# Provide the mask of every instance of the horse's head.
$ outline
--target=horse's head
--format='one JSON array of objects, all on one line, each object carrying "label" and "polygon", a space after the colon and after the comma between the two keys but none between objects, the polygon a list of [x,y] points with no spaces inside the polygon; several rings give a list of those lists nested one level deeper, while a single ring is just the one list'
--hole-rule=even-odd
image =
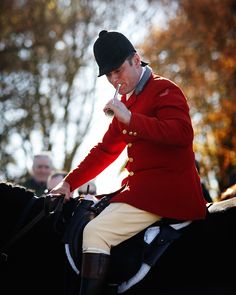
[{"label": "horse's head", "polygon": [[0,185],[0,200],[1,204],[0,209],[0,237],[1,241],[4,241],[6,236],[10,236],[9,235],[16,225],[21,218],[23,213],[27,214],[25,209],[28,206],[30,212],[29,203],[34,204],[37,199],[33,192],[21,186],[6,182],[2,182]]}]

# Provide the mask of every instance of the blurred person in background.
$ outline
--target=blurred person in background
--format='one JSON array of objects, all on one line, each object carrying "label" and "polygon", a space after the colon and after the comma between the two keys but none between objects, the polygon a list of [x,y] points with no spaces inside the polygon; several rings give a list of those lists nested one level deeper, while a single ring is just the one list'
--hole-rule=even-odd
[{"label": "blurred person in background", "polygon": [[20,183],[20,184],[28,189],[32,190],[35,194],[35,195],[39,197],[44,193],[45,189],[47,189],[47,183],[49,175],[53,172],[53,167],[52,160],[49,153],[48,152],[44,152],[44,153],[37,154],[33,157],[33,161],[31,173],[31,176]]},{"label": "blurred person in background", "polygon": [[48,192],[60,182],[67,174],[67,172],[63,170],[58,170],[60,171],[55,171],[50,174],[47,180],[47,188],[45,192]]}]

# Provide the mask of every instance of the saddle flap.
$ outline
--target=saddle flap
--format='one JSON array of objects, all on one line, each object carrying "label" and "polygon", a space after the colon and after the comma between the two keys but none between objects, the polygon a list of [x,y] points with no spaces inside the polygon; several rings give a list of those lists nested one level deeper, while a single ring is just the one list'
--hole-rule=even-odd
[{"label": "saddle flap", "polygon": [[177,230],[167,224],[165,224],[160,226],[160,231],[159,233],[145,249],[144,251],[143,262],[151,266],[153,266],[169,246],[169,245],[181,236],[181,234],[180,230]]}]

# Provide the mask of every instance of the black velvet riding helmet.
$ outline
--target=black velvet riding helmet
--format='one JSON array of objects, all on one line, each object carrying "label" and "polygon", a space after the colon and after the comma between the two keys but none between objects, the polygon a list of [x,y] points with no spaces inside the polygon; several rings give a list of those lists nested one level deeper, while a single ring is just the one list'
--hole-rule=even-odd
[{"label": "black velvet riding helmet", "polygon": [[[98,77],[108,73],[120,67],[127,57],[136,52],[136,50],[130,41],[122,34],[116,31],[110,31],[102,30],[99,34],[99,36],[95,42],[93,48],[95,59],[98,65],[99,69],[99,73]],[[140,65],[145,66],[148,64],[142,61]]]}]

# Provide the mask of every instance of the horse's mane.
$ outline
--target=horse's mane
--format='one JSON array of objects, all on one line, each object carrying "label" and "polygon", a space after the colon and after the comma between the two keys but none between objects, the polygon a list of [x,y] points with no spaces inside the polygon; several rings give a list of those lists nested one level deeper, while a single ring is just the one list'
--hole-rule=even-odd
[{"label": "horse's mane", "polygon": [[10,193],[11,197],[13,197],[17,196],[29,198],[36,197],[36,196],[32,190],[28,189],[25,187],[18,184],[16,184],[12,182],[4,181],[6,182],[0,182],[0,195],[1,199],[4,195],[9,195]]},{"label": "horse's mane", "polygon": [[13,188],[20,189],[25,191],[34,192],[31,190],[26,188],[26,187],[16,183],[8,181],[2,181],[1,183],[0,181],[0,186],[11,189]]}]

